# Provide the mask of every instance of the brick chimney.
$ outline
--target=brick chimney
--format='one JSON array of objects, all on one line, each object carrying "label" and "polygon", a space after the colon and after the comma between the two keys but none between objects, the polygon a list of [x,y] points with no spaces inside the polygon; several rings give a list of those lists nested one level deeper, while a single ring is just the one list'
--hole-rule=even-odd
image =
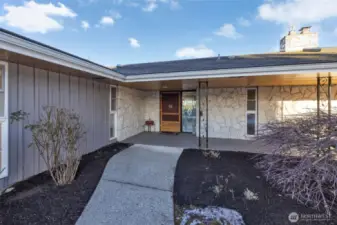
[{"label": "brick chimney", "polygon": [[299,33],[296,32],[293,27],[292,27],[287,35],[281,39],[280,44],[280,52],[282,52],[303,51],[303,49],[311,48],[315,48],[319,47],[318,42],[318,33],[312,32],[311,32],[310,28],[312,27],[308,26],[306,27],[302,27],[299,31]]}]

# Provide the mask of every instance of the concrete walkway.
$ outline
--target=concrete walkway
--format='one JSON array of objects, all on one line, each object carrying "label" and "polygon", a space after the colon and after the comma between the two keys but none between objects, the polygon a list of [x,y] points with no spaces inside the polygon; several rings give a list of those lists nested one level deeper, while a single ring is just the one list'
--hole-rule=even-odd
[{"label": "concrete walkway", "polygon": [[107,165],[100,181],[96,189],[82,214],[75,225],[93,225],[120,224],[137,225],[141,224],[152,225],[174,225],[172,193],[176,163],[183,149],[169,147],[140,145],[136,144],[111,158]]},{"label": "concrete walkway", "polygon": [[[171,134],[167,133],[147,132],[142,132],[123,141],[123,142],[128,143],[151,145],[166,146],[182,148],[198,148],[198,138],[194,135],[187,133]],[[216,138],[209,138],[209,149],[215,150],[226,151],[238,151],[251,152],[256,153],[269,152],[264,145],[258,143],[251,140],[230,139]]]}]

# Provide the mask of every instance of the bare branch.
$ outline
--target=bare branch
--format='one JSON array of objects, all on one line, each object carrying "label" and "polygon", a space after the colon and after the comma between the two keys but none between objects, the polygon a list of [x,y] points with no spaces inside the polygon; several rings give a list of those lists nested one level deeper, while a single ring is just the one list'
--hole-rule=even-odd
[{"label": "bare branch", "polygon": [[35,147],[44,161],[49,171],[52,178],[57,185],[62,185],[71,183],[74,179],[80,162],[80,156],[78,148],[81,139],[85,133],[79,119],[78,115],[71,111],[66,109],[60,109],[53,107],[44,107],[43,112],[39,119],[36,123],[27,125],[26,128],[30,129],[32,133],[32,141],[31,145]]},{"label": "bare branch", "polygon": [[336,210],[335,202],[337,191],[337,152],[336,148],[337,144],[337,115],[328,115],[321,111],[319,119],[316,113],[310,113],[295,117],[287,118],[283,121],[272,121],[264,125],[257,139],[265,144],[271,153],[263,156],[259,159],[256,165],[261,169],[269,182],[280,189],[286,194],[295,199],[301,203],[316,209],[324,209],[329,216],[332,211]]}]

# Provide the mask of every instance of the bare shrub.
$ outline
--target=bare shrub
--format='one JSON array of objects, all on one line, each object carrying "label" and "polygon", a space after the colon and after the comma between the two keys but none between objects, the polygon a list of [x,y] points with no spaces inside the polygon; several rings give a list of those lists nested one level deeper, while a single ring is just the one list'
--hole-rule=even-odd
[{"label": "bare shrub", "polygon": [[231,192],[232,198],[234,201],[236,200],[235,195],[235,191],[233,189],[229,189],[230,194]]},{"label": "bare shrub", "polygon": [[224,189],[224,185],[221,184],[219,180],[219,176],[216,176],[216,185],[212,186],[212,190],[214,194],[215,192],[216,197],[219,197],[221,193],[222,193]]},{"label": "bare shrub", "polygon": [[305,205],[318,209],[323,208],[329,216],[335,208],[335,201],[337,194],[337,165],[336,161],[337,127],[337,114],[329,115],[320,111],[320,117],[317,117],[317,113],[312,112],[307,114],[296,117],[288,118],[283,121],[273,121],[266,124],[259,134],[257,139],[265,143],[269,148],[271,154],[262,156],[257,163],[257,167],[261,168],[268,181],[273,185],[279,188],[287,195]]},{"label": "bare shrub", "polygon": [[204,157],[208,158],[212,158],[216,159],[220,158],[220,153],[219,151],[211,150],[202,150],[202,155],[203,153]]},{"label": "bare shrub", "polygon": [[258,194],[253,192],[247,188],[244,190],[244,195],[247,201],[248,200],[259,200]]},{"label": "bare shrub", "polygon": [[52,178],[56,185],[62,185],[71,183],[74,179],[80,162],[80,154],[78,150],[79,142],[85,133],[83,127],[77,114],[67,109],[61,109],[54,107],[44,107],[42,114],[37,122],[26,126],[32,133],[32,143],[29,145],[36,148],[43,159]]},{"label": "bare shrub", "polygon": [[235,176],[234,174],[230,173],[229,175],[225,177],[222,175],[216,175],[216,179],[215,183],[216,183],[215,185],[211,187],[211,189],[215,195],[215,197],[219,197],[222,192],[226,192],[229,191],[233,194],[232,195],[234,199],[234,191],[232,189],[228,190],[228,188],[229,180]]}]

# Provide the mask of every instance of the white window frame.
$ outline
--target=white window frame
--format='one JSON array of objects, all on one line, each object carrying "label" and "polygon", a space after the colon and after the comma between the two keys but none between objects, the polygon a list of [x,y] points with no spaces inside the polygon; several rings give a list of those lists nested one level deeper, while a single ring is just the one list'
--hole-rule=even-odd
[{"label": "white window frame", "polygon": [[9,173],[9,165],[8,161],[9,159],[8,155],[9,151],[8,144],[8,134],[9,130],[8,111],[8,63],[4,61],[0,61],[0,65],[3,69],[3,88],[5,97],[4,102],[4,116],[0,118],[0,122],[2,123],[1,130],[2,137],[1,138],[1,145],[2,143],[1,150],[1,166],[0,170],[4,169],[0,175],[0,179],[7,177]]},{"label": "white window frame", "polygon": [[[257,132],[257,119],[258,113],[257,115],[258,99],[258,90],[255,86],[255,88],[247,88],[246,91],[246,123],[246,134],[248,137],[252,137],[256,136]],[[255,110],[248,110],[248,91],[251,90],[255,90]],[[254,114],[255,116],[255,127],[254,134],[248,134],[248,118],[247,120],[248,114]]]},{"label": "white window frame", "polygon": [[[115,85],[110,85],[109,88],[109,121],[109,139],[110,141],[113,140],[117,139],[117,118],[118,100],[117,102],[118,96],[118,87]],[[115,88],[116,90],[115,106],[115,110],[111,110],[111,92],[112,88]],[[114,114],[114,137],[111,137],[110,130],[110,115],[113,114]]]}]

